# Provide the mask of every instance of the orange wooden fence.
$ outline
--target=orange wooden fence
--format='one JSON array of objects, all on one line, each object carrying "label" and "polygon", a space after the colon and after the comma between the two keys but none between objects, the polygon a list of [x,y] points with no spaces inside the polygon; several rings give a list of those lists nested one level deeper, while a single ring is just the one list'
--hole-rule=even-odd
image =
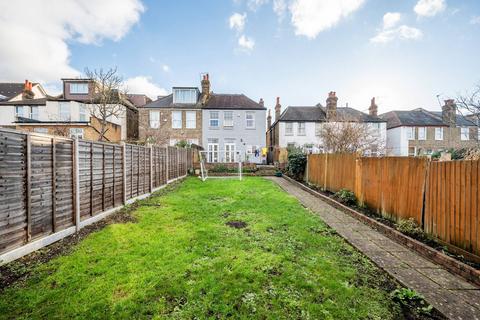
[{"label": "orange wooden fence", "polygon": [[395,220],[413,218],[428,233],[447,243],[452,244],[474,254],[480,255],[480,206],[478,202],[480,198],[480,176],[479,161],[460,161],[432,162],[425,158],[390,157],[378,158],[361,157],[353,154],[317,154],[308,156],[308,164],[307,175],[308,182],[316,185],[328,191],[335,192],[341,189],[347,189],[353,191],[360,203],[388,218]]}]

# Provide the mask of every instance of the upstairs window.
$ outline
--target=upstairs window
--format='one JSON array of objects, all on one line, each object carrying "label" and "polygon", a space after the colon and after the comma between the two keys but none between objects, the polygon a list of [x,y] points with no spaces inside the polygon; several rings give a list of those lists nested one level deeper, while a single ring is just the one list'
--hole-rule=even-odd
[{"label": "upstairs window", "polygon": [[210,115],[209,124],[210,127],[219,127],[219,112],[217,111],[210,111]]},{"label": "upstairs window", "polygon": [[196,127],[196,111],[186,111],[186,128],[189,129],[195,129]]},{"label": "upstairs window", "polygon": [[322,125],[321,123],[317,122],[315,124],[315,134],[316,136],[320,136],[321,135]]},{"label": "upstairs window", "polygon": [[15,109],[15,114],[16,118],[22,117],[23,118],[28,118],[28,107],[26,106],[16,106]]},{"label": "upstairs window", "polygon": [[435,140],[443,140],[443,128],[435,128]]},{"label": "upstairs window", "polygon": [[413,127],[407,127],[406,130],[406,136],[408,140],[414,140],[415,138],[415,128]]},{"label": "upstairs window", "polygon": [[198,103],[197,102],[197,89],[193,88],[192,89],[188,88],[174,88],[173,91],[173,103],[192,104]]},{"label": "upstairs window", "polygon": [[427,131],[426,127],[419,127],[418,130],[418,140],[426,140],[427,132]]},{"label": "upstairs window", "polygon": [[62,121],[70,121],[71,117],[70,110],[70,105],[69,103],[61,102],[59,104],[59,119]]},{"label": "upstairs window", "polygon": [[88,83],[71,83],[69,84],[70,90],[70,94],[88,94]]},{"label": "upstairs window", "polygon": [[255,128],[255,113],[253,112],[246,112],[246,127],[247,129],[251,129]]},{"label": "upstairs window", "polygon": [[149,114],[150,115],[149,120],[149,122],[150,128],[159,128],[160,126],[160,111],[157,111],[151,110]]},{"label": "upstairs window", "polygon": [[285,125],[285,135],[293,135],[293,123],[291,122],[287,122]]},{"label": "upstairs window", "polygon": [[467,127],[462,127],[461,130],[461,139],[462,141],[466,141],[469,140],[469,128]]},{"label": "upstairs window", "polygon": [[182,127],[182,112],[180,111],[173,111],[172,114],[172,128],[177,129],[181,129]]},{"label": "upstairs window", "polygon": [[305,127],[305,122],[299,122],[298,125],[298,135],[300,136],[304,136],[306,134]]},{"label": "upstairs window", "polygon": [[224,124],[223,122],[224,127],[233,127],[233,111],[225,111],[224,114]]},{"label": "upstairs window", "polygon": [[87,109],[85,105],[84,104],[80,104],[79,109],[79,120],[82,121],[87,121]]}]

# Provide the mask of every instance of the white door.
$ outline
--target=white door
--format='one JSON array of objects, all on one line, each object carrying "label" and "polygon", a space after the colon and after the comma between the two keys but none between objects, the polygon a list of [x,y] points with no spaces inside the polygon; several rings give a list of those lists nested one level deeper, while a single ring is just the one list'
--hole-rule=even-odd
[{"label": "white door", "polygon": [[218,162],[218,156],[219,144],[215,143],[210,143],[212,144],[208,144],[208,162],[212,163],[213,162]]},{"label": "white door", "polygon": [[225,146],[225,162],[235,162],[235,144],[233,143],[226,143]]}]

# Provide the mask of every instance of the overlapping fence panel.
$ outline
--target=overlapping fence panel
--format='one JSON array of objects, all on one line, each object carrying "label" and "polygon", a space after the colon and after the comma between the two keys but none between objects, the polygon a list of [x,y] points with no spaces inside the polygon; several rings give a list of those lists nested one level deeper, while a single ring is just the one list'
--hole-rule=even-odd
[{"label": "overlapping fence panel", "polygon": [[333,192],[337,192],[341,189],[347,189],[353,191],[355,190],[356,180],[356,162],[357,156],[353,154],[316,154],[314,155],[309,155],[308,164],[308,177],[309,181],[322,187],[326,190]]},{"label": "overlapping fence panel", "polygon": [[148,193],[174,179],[185,175],[188,169],[193,167],[193,151],[171,147],[124,145],[72,139],[5,129],[0,129],[0,255],[38,239],[42,239],[63,230],[81,227],[93,217],[124,204],[129,200]]}]

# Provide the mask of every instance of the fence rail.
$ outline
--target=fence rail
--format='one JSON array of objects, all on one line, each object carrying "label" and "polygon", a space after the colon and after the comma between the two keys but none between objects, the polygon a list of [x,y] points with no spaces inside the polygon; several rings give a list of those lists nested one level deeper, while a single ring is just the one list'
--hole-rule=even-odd
[{"label": "fence rail", "polygon": [[480,255],[480,206],[478,202],[480,198],[480,174],[479,161],[457,161],[433,162],[424,158],[391,157],[375,158],[362,157],[351,154],[320,154],[308,156],[307,181],[328,191],[335,192],[341,189],[347,189],[354,192],[359,202],[366,205],[371,209],[384,216],[394,220],[413,218],[423,229],[427,233],[439,239],[476,255]]},{"label": "fence rail", "polygon": [[[3,258],[11,260],[10,256],[5,258],[5,254],[33,242],[51,237],[56,239],[72,233],[110,210],[118,208],[137,197],[145,195],[175,179],[186,175],[188,170],[193,167],[193,150],[170,147],[143,146],[128,144],[122,145],[65,138],[34,133],[28,133],[6,129],[0,129],[0,265]],[[14,253],[17,258],[22,253]]]}]

